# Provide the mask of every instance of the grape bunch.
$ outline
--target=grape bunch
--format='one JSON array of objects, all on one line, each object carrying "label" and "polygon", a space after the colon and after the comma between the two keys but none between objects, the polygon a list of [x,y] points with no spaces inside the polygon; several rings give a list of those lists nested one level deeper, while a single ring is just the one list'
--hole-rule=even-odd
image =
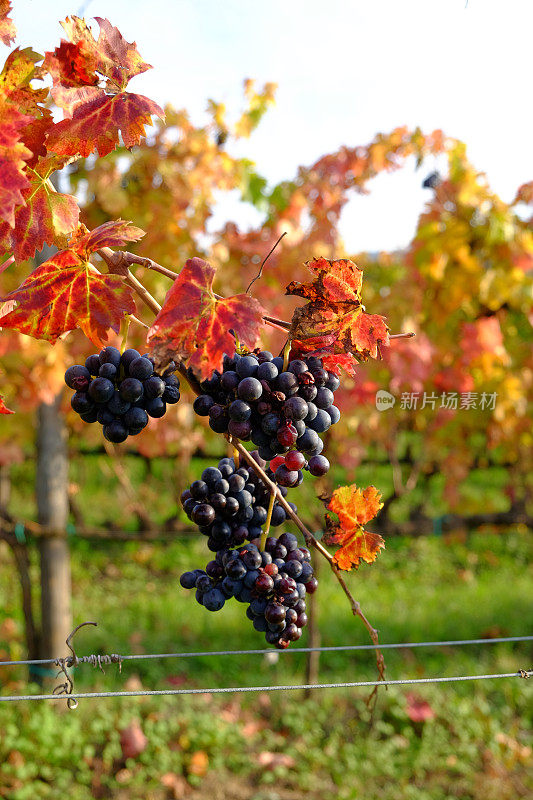
[{"label": "grape bunch", "polygon": [[120,443],[142,431],[147,424],[149,417],[160,418],[165,414],[167,405],[176,403],[180,400],[179,381],[174,372],[175,366],[172,362],[161,375],[154,371],[154,361],[149,355],[141,355],[136,349],[127,349],[121,354],[117,348],[108,345],[98,354],[89,355],[84,365],[74,365],[68,368],[65,374],[65,383],[75,392],[71,399],[71,406],[80,416],[83,421],[90,423],[99,422],[103,427],[103,435],[109,442]]},{"label": "grape bunch", "polygon": [[196,589],[196,600],[208,610],[218,612],[232,596],[239,602],[248,604],[246,613],[256,630],[264,632],[266,641],[280,649],[286,649],[292,641],[298,641],[307,622],[305,596],[315,592],[318,585],[311,566],[309,549],[299,546],[297,537],[290,533],[282,533],[278,538],[268,537],[264,551],[260,552],[258,539],[234,549],[225,549],[217,551],[215,558],[207,564],[205,570],[196,569],[182,574],[180,582],[185,589]]},{"label": "grape bunch", "polygon": [[303,479],[302,469],[306,469],[314,476],[323,476],[329,469],[329,461],[322,455],[323,443],[319,436],[340,420],[340,412],[334,404],[334,393],[341,383],[336,375],[324,369],[321,358],[292,359],[284,371],[284,358],[274,356],[266,350],[256,354],[224,356],[222,373],[215,371],[211,378],[200,384],[203,392],[194,402],[194,410],[200,416],[209,416],[209,426],[217,433],[228,433],[240,440],[251,441],[258,447],[260,457],[268,463],[283,455],[284,459],[275,461],[275,475],[278,485],[286,487],[298,486]]},{"label": "grape bunch", "polygon": [[[190,487],[181,494],[181,500],[185,513],[199,528],[200,532],[208,537],[207,544],[210,551],[215,552],[241,545],[246,541],[261,537],[262,529],[266,522],[270,497],[269,491],[253,469],[245,466],[238,467],[233,458],[222,458],[216,467],[209,467],[204,470],[200,479],[193,482]],[[275,527],[282,525],[286,520],[286,512],[279,503],[275,502],[272,510],[271,525]],[[266,463],[259,455],[256,450],[250,454],[263,469]],[[282,495],[287,496],[287,488],[280,488]],[[273,474],[268,470],[267,475],[273,480]],[[290,502],[291,508],[296,512],[296,506]]]}]

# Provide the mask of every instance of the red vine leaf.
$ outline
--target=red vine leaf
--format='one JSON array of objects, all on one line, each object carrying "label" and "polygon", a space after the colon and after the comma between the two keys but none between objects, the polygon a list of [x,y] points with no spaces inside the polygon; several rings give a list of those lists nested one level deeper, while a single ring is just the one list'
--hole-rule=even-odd
[{"label": "red vine leaf", "polygon": [[16,34],[16,29],[14,23],[8,16],[12,9],[10,0],[0,0],[0,39],[4,45],[9,46],[15,38]]},{"label": "red vine leaf", "polygon": [[79,327],[98,348],[106,339],[109,327],[118,333],[124,315],[134,313],[135,307],[132,290],[126,285],[120,276],[100,273],[73,249],[67,249],[57,253],[32,272],[19,288],[10,293],[3,300],[17,302],[17,307],[0,318],[0,327],[11,328],[28,335],[55,343],[62,334]]},{"label": "red vine leaf", "polygon": [[101,30],[97,41],[83,19],[73,16],[62,23],[70,41],[63,40],[56,50],[46,54],[43,67],[49,71],[53,79],[52,94],[56,103],[64,109],[67,118],[55,125],[48,136],[47,146],[56,153],[69,156],[80,155],[86,158],[95,148],[102,157],[119,145],[119,131],[125,147],[130,148],[138,143],[145,134],[145,126],[150,125],[152,114],[163,118],[164,113],[158,105],[146,97],[124,91],[131,77],[148,70],[151,66],[142,60],[134,43],[128,43],[106,19],[96,18]]},{"label": "red vine leaf", "polygon": [[188,362],[202,380],[209,377],[213,371],[221,366],[224,353],[233,353],[236,341],[230,330],[234,331],[241,343],[250,348],[255,347],[262,324],[263,309],[257,300],[244,294],[222,299],[216,299],[211,288],[216,270],[207,262],[199,258],[188,260],[165,298],[165,302],[148,333],[147,342],[152,348],[157,359],[163,362],[173,359]]},{"label": "red vine leaf", "polygon": [[341,570],[349,570],[359,565],[361,560],[371,564],[385,545],[383,538],[378,534],[365,531],[362,527],[376,515],[382,506],[380,501],[381,495],[375,487],[371,486],[363,490],[353,485],[338,488],[333,494],[327,508],[338,516],[338,523],[334,522],[330,517],[326,517],[326,532],[324,538],[325,544],[336,544],[341,545],[332,558]]},{"label": "red vine leaf", "polygon": [[[309,301],[306,305],[295,310],[290,331],[291,337],[298,342],[299,352],[314,353],[321,351],[332,356],[329,362],[330,367],[336,364],[353,369],[354,360],[361,361],[370,358],[381,358],[380,346],[389,345],[388,330],[384,317],[366,314],[361,301],[362,271],[351,261],[345,259],[333,261],[318,257],[307,264],[315,276],[312,282],[305,284],[292,281],[287,288],[286,294],[300,296]],[[353,357],[342,361],[333,357],[341,355]]]},{"label": "red vine leaf", "polygon": [[8,415],[9,414],[13,414],[16,413],[6,407],[3,400],[2,395],[0,395],[0,414]]}]

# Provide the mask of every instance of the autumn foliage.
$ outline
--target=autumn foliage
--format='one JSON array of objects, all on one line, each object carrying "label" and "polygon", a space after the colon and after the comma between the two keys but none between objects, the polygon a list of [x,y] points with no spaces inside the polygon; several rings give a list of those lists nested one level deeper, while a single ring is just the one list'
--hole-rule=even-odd
[{"label": "autumn foliage", "polygon": [[[2,394],[16,411],[17,377],[9,362],[13,348],[26,347],[25,377],[40,369],[33,393],[58,387],[64,353],[85,353],[83,334],[95,345],[117,337],[121,324],[135,316],[150,329],[130,326],[129,342],[149,347],[161,362],[175,357],[205,379],[235,344],[281,349],[287,333],[265,324],[265,315],[287,322],[294,354],[320,354],[329,369],[343,372],[342,421],[328,443],[345,467],[355,469],[370,446],[391,460],[396,498],[413,489],[419,481],[443,474],[448,506],[469,510],[461,487],[474,465],[494,460],[508,468],[510,489],[522,499],[530,497],[532,373],[532,291],[533,235],[523,205],[532,203],[532,183],[523,183],[510,204],[497,197],[468,159],[465,146],[437,130],[428,134],[402,126],[362,146],[346,146],[298,169],[297,175],[271,188],[248,159],[232,155],[232,145],[250,135],[273,100],[274,87],[245,83],[244,107],[233,124],[224,105],[210,100],[208,123],[197,127],[185,110],[161,109],[149,99],[128,91],[128,82],[150,66],[107,20],[99,19],[97,38],[82,19],[70,17],[63,24],[66,39],[42,58],[28,48],[9,53],[0,77],[0,253],[2,351]],[[431,159],[442,173],[428,190],[431,194],[411,243],[402,252],[337,258],[344,250],[339,231],[340,215],[354,192],[366,194],[374,177]],[[382,546],[381,538],[363,529],[380,508],[376,490],[345,487],[334,494],[329,510],[340,518],[327,529],[330,543],[340,546],[334,558],[343,569],[374,559]],[[141,266],[143,281],[162,307],[155,320],[148,318],[124,271],[114,270],[102,256],[107,248],[126,248],[138,258],[146,257],[179,274],[169,289],[167,277]],[[263,214],[261,224],[244,232],[231,222],[214,232],[209,227],[218,194],[236,191]],[[463,409],[441,406],[443,393],[497,394],[496,407]],[[139,440],[139,449],[152,452],[169,445],[170,435],[156,423]],[[0,37],[8,46],[15,35],[6,1],[0,4]],[[394,413],[379,412],[374,403],[377,389],[386,389],[397,399]],[[40,342],[30,354],[25,335],[57,344],[45,370]],[[266,263],[261,283],[244,292],[263,258],[283,233],[287,234]],[[46,244],[59,250],[30,272],[27,262]],[[435,397],[433,405],[401,406],[403,394]],[[416,338],[391,343],[390,332],[414,331]],[[51,88],[35,83],[48,76]],[[87,198],[80,210],[81,186]],[[61,192],[55,178],[62,169]],[[51,114],[53,104],[63,118]]]}]

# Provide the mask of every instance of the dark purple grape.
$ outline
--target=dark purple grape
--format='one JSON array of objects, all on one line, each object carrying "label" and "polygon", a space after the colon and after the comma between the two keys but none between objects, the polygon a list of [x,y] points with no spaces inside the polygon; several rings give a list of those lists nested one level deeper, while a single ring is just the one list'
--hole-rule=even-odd
[{"label": "dark purple grape", "polygon": [[192,497],[199,502],[203,502],[209,494],[209,488],[206,482],[202,480],[194,480],[190,487],[190,492]]},{"label": "dark purple grape", "polygon": [[280,559],[285,559],[287,555],[287,550],[284,545],[280,544],[276,538],[276,544],[272,551],[271,550],[272,555],[275,560]]},{"label": "dark purple grape", "polygon": [[322,368],[320,368],[312,371],[312,373],[315,380],[315,384],[319,387],[325,386],[329,376],[327,371]]},{"label": "dark purple grape", "polygon": [[96,407],[94,407],[87,412],[80,414],[80,418],[87,423],[93,423],[97,421],[98,415],[98,411]]},{"label": "dark purple grape", "polygon": [[266,361],[261,363],[257,371],[256,376],[258,380],[264,380],[268,382],[273,381],[278,375],[278,369],[272,361]]},{"label": "dark purple grape", "polygon": [[264,433],[270,436],[275,436],[281,423],[280,417],[276,414],[270,413],[264,416],[261,422],[261,428]]},{"label": "dark purple grape", "polygon": [[249,549],[241,556],[243,562],[248,569],[253,570],[257,569],[261,566],[262,562],[261,555],[257,550]]},{"label": "dark purple grape", "polygon": [[137,350],[133,349],[127,349],[121,354],[120,362],[126,371],[128,370],[130,364],[136,359],[140,358],[140,354]]},{"label": "dark purple grape", "polygon": [[86,366],[78,365],[73,365],[66,370],[64,378],[66,385],[70,388],[76,391],[86,391],[91,381],[91,374],[89,370]]},{"label": "dark purple grape", "polygon": [[241,400],[235,400],[229,405],[228,411],[230,418],[238,422],[243,422],[249,420],[252,413],[252,410],[249,404]]},{"label": "dark purple grape", "polygon": [[196,506],[197,505],[197,501],[193,498],[189,498],[185,502],[184,501],[183,508],[187,516],[190,518],[193,510]]},{"label": "dark purple grape", "polygon": [[304,400],[308,402],[313,401],[317,394],[317,387],[313,384],[309,384],[305,385],[299,387],[299,394]]},{"label": "dark purple grape", "polygon": [[267,573],[262,573],[256,578],[254,586],[255,590],[260,594],[269,594],[273,590],[274,586],[274,582],[272,578]]},{"label": "dark purple grape", "polygon": [[297,395],[289,398],[283,403],[283,413],[287,419],[296,420],[304,420],[308,414],[308,406],[305,400]]},{"label": "dark purple grape", "polygon": [[294,534],[290,533],[283,533],[277,538],[278,543],[286,547],[288,553],[298,549],[298,542],[297,538]]},{"label": "dark purple grape", "polygon": [[298,479],[298,475],[297,471],[288,470],[284,463],[277,468],[275,475],[275,479],[277,483],[281,486],[290,487],[296,483]]},{"label": "dark purple grape", "polygon": [[226,575],[233,580],[242,580],[247,573],[247,569],[243,563],[240,559],[235,559],[227,563],[225,567]]},{"label": "dark purple grape", "polygon": [[171,404],[177,403],[180,399],[180,392],[178,387],[171,385],[167,384],[164,391],[161,399],[166,403]]},{"label": "dark purple grape", "polygon": [[302,572],[302,564],[297,560],[290,560],[285,563],[285,570],[288,576],[294,579],[299,578]]},{"label": "dark purple grape", "polygon": [[333,392],[324,386],[319,388],[314,402],[318,409],[328,409],[332,405],[334,401],[334,397]]},{"label": "dark purple grape", "polygon": [[240,398],[245,401],[254,401],[259,399],[262,394],[262,385],[256,378],[250,377],[245,377],[238,385],[237,393]]},{"label": "dark purple grape", "polygon": [[226,505],[226,498],[224,494],[218,493],[214,493],[209,495],[209,503],[214,509],[217,514],[221,513],[225,509]]},{"label": "dark purple grape", "polygon": [[88,395],[94,402],[101,403],[105,403],[110,400],[114,393],[115,389],[114,384],[106,378],[98,377],[92,380],[88,389]]},{"label": "dark purple grape", "polygon": [[309,459],[314,456],[320,455],[322,452],[324,448],[324,443],[320,438],[315,448],[312,449],[307,452],[307,455]]},{"label": "dark purple grape", "polygon": [[272,513],[271,524],[273,527],[277,527],[285,522],[287,517],[285,511],[279,504],[275,503]]},{"label": "dark purple grape", "polygon": [[74,411],[80,414],[84,414],[88,413],[93,410],[94,406],[93,401],[86,392],[77,391],[72,395],[71,400],[71,406]]},{"label": "dark purple grape", "polygon": [[196,414],[200,416],[208,416],[210,408],[214,405],[214,400],[208,395],[199,395],[195,400],[193,404],[193,408]]},{"label": "dark purple grape", "polygon": [[308,463],[308,466],[310,474],[316,477],[320,477],[324,475],[329,471],[330,465],[329,461],[325,456],[321,455],[317,455],[312,457],[311,457]]},{"label": "dark purple grape", "polygon": [[119,391],[115,390],[114,394],[108,402],[107,405],[108,410],[113,414],[117,416],[122,416],[130,409],[131,405],[129,402],[121,398]]},{"label": "dark purple grape", "polygon": [[163,379],[167,387],[169,386],[173,386],[179,389],[180,383],[178,377],[173,373],[166,370],[164,374]]},{"label": "dark purple grape", "polygon": [[124,414],[124,421],[128,428],[142,430],[148,423],[148,415],[144,409],[137,407],[132,407]]},{"label": "dark purple grape", "polygon": [[308,423],[313,420],[317,416],[318,410],[317,406],[312,402],[308,402],[308,413],[306,419],[305,417],[305,422]]},{"label": "dark purple grape", "polygon": [[327,412],[322,409],[318,409],[317,416],[313,420],[309,422],[308,427],[309,428],[317,433],[322,433],[328,430],[331,425],[331,418]]},{"label": "dark purple grape", "polygon": [[340,410],[336,406],[332,405],[326,410],[331,420],[331,425],[336,424],[340,421],[341,415]]},{"label": "dark purple grape", "polygon": [[316,590],[318,586],[318,582],[316,578],[313,576],[305,583],[305,587],[308,594],[313,594]]},{"label": "dark purple grape", "polygon": [[265,610],[265,617],[268,623],[273,624],[278,624],[285,621],[286,610],[285,606],[278,604],[274,603],[270,603]]},{"label": "dark purple grape", "polygon": [[219,469],[215,467],[208,467],[203,470],[201,477],[204,482],[210,487],[214,487],[217,482],[222,479],[222,475]]},{"label": "dark purple grape", "polygon": [[195,588],[196,584],[197,577],[196,573],[192,571],[184,572],[180,577],[180,584],[183,588],[190,589]]},{"label": "dark purple grape", "polygon": [[130,362],[128,371],[130,377],[135,378],[141,381],[144,381],[151,377],[153,373],[153,365],[150,360],[142,356]]},{"label": "dark purple grape", "polygon": [[143,395],[143,385],[138,379],[132,378],[126,378],[119,384],[119,392],[122,399],[131,403],[137,402]]},{"label": "dark purple grape", "polygon": [[235,498],[230,496],[226,498],[226,506],[224,516],[229,517],[235,516],[239,510],[240,507],[238,502]]},{"label": "dark purple grape", "polygon": [[108,425],[115,420],[115,414],[108,409],[107,405],[98,407],[97,414],[97,421],[102,425]]},{"label": "dark purple grape", "polygon": [[308,453],[309,451],[314,449],[318,444],[320,440],[318,434],[313,430],[308,427],[303,435],[297,439],[296,445],[298,449],[304,453]]},{"label": "dark purple grape", "polygon": [[257,354],[257,358],[260,364],[268,361],[272,361],[273,357],[273,354],[269,351],[261,351]]},{"label": "dark purple grape", "polygon": [[158,397],[162,397],[166,389],[166,385],[162,378],[156,375],[153,375],[143,382],[144,396],[149,399],[153,399]]},{"label": "dark purple grape", "polygon": [[308,619],[307,614],[303,611],[299,613],[297,618],[296,623],[299,628],[303,628],[307,625]]},{"label": "dark purple grape", "polygon": [[85,366],[86,368],[92,376],[97,376],[101,365],[100,363],[99,356],[95,354],[91,354],[93,355],[88,356],[85,362]]},{"label": "dark purple grape", "polygon": [[214,579],[218,579],[224,576],[224,570],[221,564],[219,564],[216,560],[212,560],[207,564],[205,569],[206,573],[210,578]]},{"label": "dark purple grape", "polygon": [[228,425],[228,432],[233,436],[244,441],[248,441],[250,438],[252,427],[249,421],[238,422],[230,418]]},{"label": "dark purple grape", "polygon": [[192,518],[196,525],[204,527],[210,525],[214,522],[216,515],[214,509],[209,505],[205,503],[202,503],[197,505],[192,514]]},{"label": "dark purple grape", "polygon": [[288,371],[297,375],[301,374],[308,371],[308,366],[304,361],[299,359],[295,359],[290,362],[288,366]]},{"label": "dark purple grape", "polygon": [[109,424],[103,426],[103,436],[109,441],[113,443],[120,443],[125,441],[128,436],[128,431],[122,420],[116,419]]},{"label": "dark purple grape", "polygon": [[[225,479],[226,478],[222,478],[214,483],[211,482],[212,487],[214,492],[224,495],[228,494],[230,490],[230,485],[229,480]],[[224,468],[224,464],[221,469],[221,474]],[[231,478],[231,472],[229,476]]]},{"label": "dark purple grape", "polygon": [[203,592],[204,592],[210,589],[212,585],[210,578],[203,571],[197,576],[196,583],[196,588]]},{"label": "dark purple grape", "polygon": [[258,361],[254,356],[248,355],[240,359],[236,366],[236,371],[238,375],[241,379],[245,379],[253,376],[257,373],[258,369]]},{"label": "dark purple grape", "polygon": [[115,380],[117,373],[117,368],[113,364],[105,362],[107,363],[102,364],[100,368],[98,373],[99,377],[103,377],[113,381]]},{"label": "dark purple grape", "polygon": [[241,492],[245,488],[246,482],[243,476],[237,474],[233,474],[228,480],[229,490],[232,493],[236,493]]},{"label": "dark purple grape", "polygon": [[145,401],[145,409],[148,415],[153,418],[159,418],[163,417],[166,412],[166,404],[163,398],[158,397]]},{"label": "dark purple grape", "polygon": [[326,382],[325,386],[333,392],[335,392],[339,388],[340,384],[340,380],[338,376],[331,372],[328,372],[328,379]]},{"label": "dark purple grape", "polygon": [[220,382],[222,388],[225,392],[229,394],[235,391],[240,382],[241,379],[238,374],[234,371],[229,371],[224,373],[221,377]]},{"label": "dark purple grape", "polygon": [[277,389],[287,396],[293,395],[298,392],[298,380],[294,374],[290,372],[281,372],[276,379],[275,384]]},{"label": "dark purple grape", "polygon": [[190,489],[186,489],[181,493],[180,497],[180,501],[183,505],[184,504],[186,500],[190,499],[192,496]]},{"label": "dark purple grape", "polygon": [[100,352],[99,357],[100,364],[110,363],[118,369],[121,361],[121,356],[120,351],[116,348],[112,346],[107,346]]}]

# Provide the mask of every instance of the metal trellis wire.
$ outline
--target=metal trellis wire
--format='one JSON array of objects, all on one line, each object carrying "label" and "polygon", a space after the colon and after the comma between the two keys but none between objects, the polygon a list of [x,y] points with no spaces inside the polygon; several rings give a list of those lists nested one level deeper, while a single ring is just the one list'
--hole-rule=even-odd
[{"label": "metal trellis wire", "polygon": [[[223,687],[192,689],[185,689],[151,690],[77,693],[68,696],[68,700],[73,701],[69,708],[76,708],[79,699],[87,699],[117,697],[164,696],[264,692],[321,689],[328,689],[406,685],[430,684],[510,678],[516,677],[526,679],[530,678],[533,674],[533,670],[520,670],[516,672],[493,674],[393,680],[331,683],[264,686],[240,687]],[[55,694],[0,696],[0,701],[41,700],[65,700],[64,695]]]},{"label": "metal trellis wire", "polygon": [[[286,650],[258,649],[225,650],[189,652],[123,655],[97,655],[81,656],[76,659],[80,663],[87,663],[93,666],[100,666],[121,661],[145,660],[169,658],[188,658],[238,655],[262,655],[276,653],[281,655],[291,653],[359,651],[394,649],[405,649],[427,647],[445,647],[473,645],[481,645],[533,641],[533,635],[523,636],[501,637],[497,638],[393,643],[380,644],[376,647],[372,644],[290,648]],[[59,659],[50,659],[16,660],[0,661],[0,666],[58,665]],[[66,666],[73,666],[72,662]]]}]

